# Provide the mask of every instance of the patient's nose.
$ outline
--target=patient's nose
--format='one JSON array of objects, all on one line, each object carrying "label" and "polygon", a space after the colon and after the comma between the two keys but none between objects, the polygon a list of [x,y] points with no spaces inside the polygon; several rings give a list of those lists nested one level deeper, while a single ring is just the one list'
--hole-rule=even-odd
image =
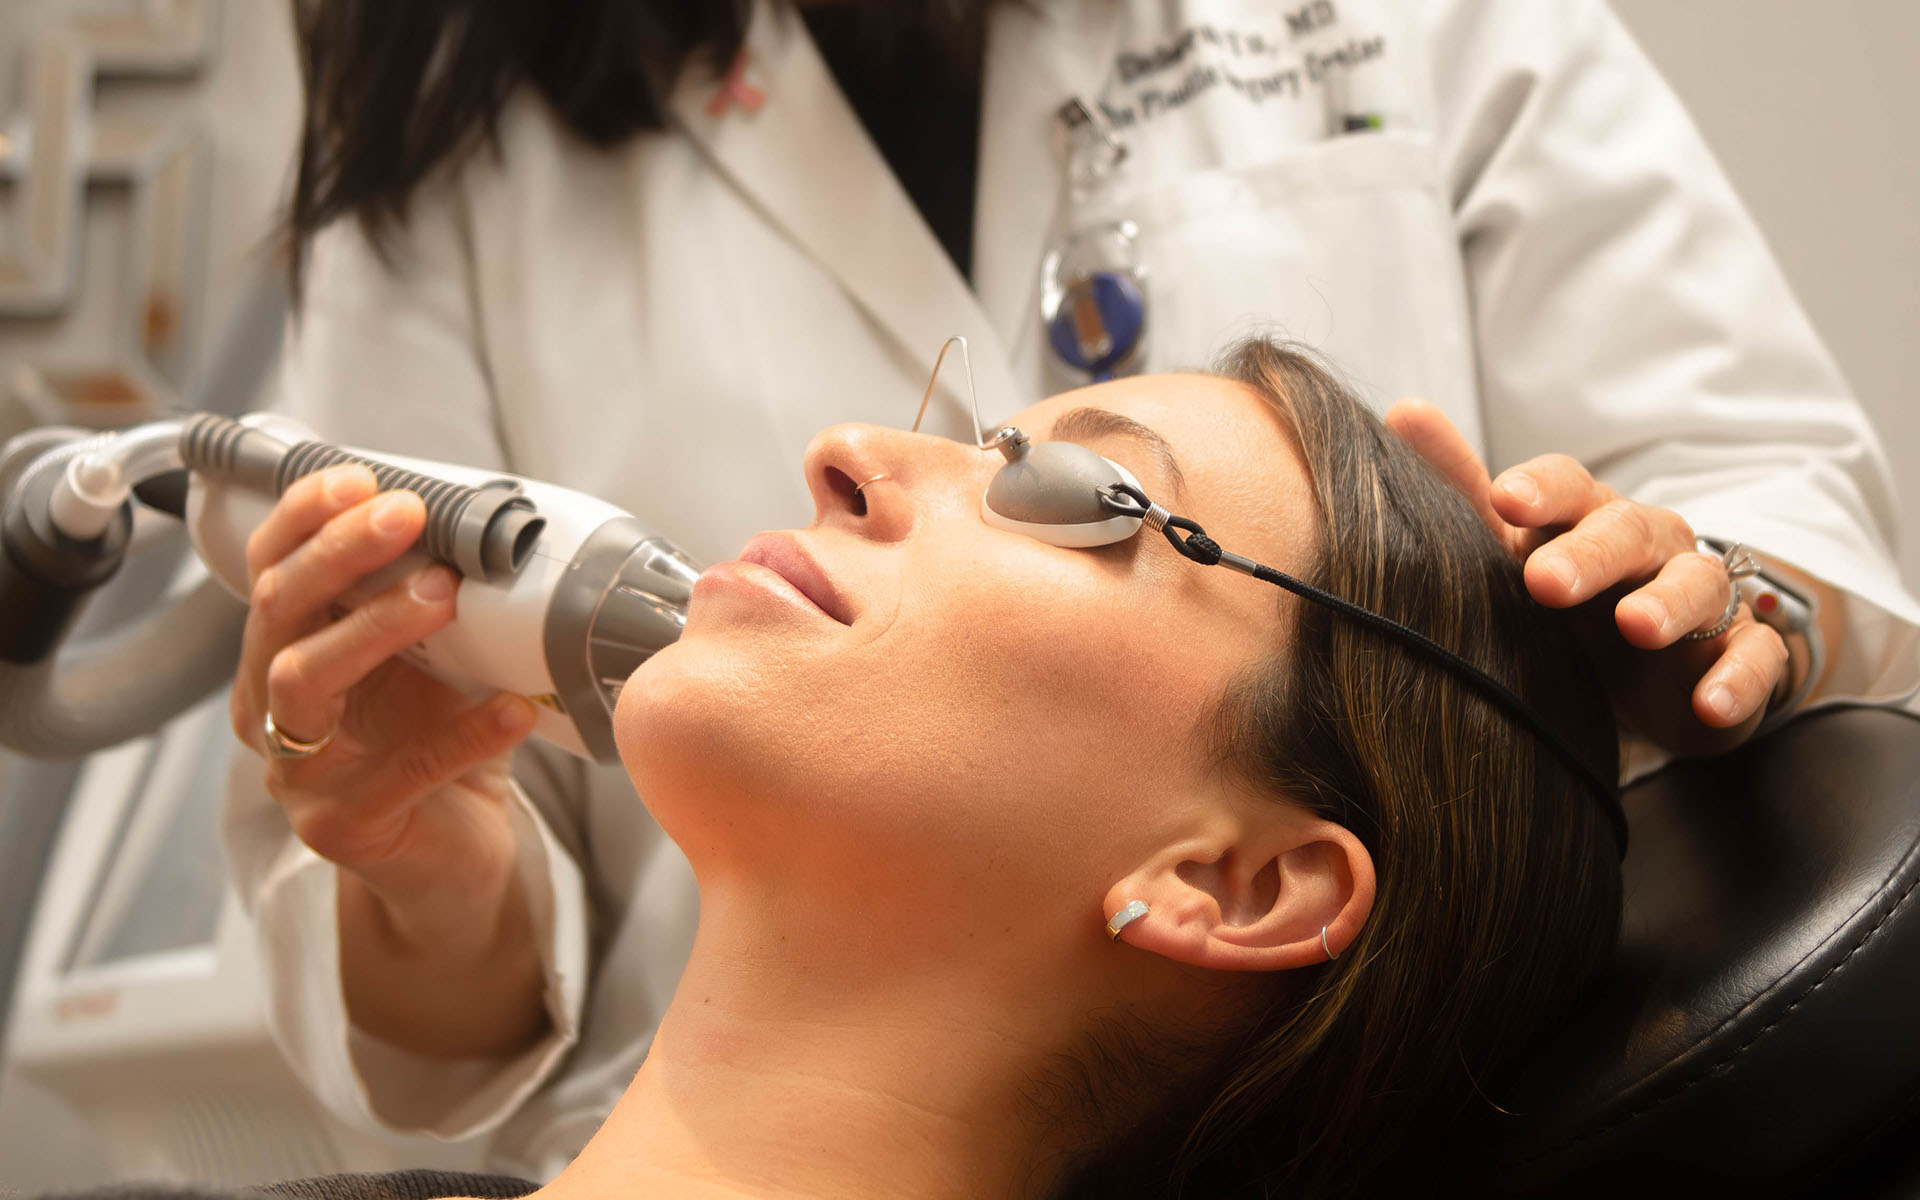
[{"label": "patient's nose", "polygon": [[816,508],[816,524],[842,525],[879,540],[898,540],[908,535],[931,501],[953,495],[971,466],[977,466],[978,452],[946,439],[868,424],[840,424],[821,431],[810,444],[803,459],[806,478]]}]

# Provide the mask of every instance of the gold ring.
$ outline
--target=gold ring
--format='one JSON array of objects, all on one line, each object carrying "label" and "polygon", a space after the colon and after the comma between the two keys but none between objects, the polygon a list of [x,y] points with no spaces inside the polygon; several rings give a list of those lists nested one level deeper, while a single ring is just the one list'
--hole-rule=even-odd
[{"label": "gold ring", "polygon": [[875,475],[865,480],[854,485],[854,491],[857,495],[862,494],[864,488],[876,482],[890,479],[889,475],[883,472]]},{"label": "gold ring", "polygon": [[305,759],[318,754],[328,745],[334,735],[331,731],[319,739],[312,741],[303,741],[288,736],[276,726],[272,714],[268,711],[264,720],[265,750],[270,757],[278,759]]}]

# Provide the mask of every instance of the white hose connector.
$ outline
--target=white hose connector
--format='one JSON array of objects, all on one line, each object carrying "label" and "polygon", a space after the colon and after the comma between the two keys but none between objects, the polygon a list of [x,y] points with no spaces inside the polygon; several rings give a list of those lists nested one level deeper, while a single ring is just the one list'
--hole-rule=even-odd
[{"label": "white hose connector", "polygon": [[49,497],[49,516],[56,530],[70,538],[86,542],[100,536],[126,501],[133,486],[149,478],[182,465],[177,444],[184,423],[178,419],[167,419],[99,436],[71,458]]},{"label": "white hose connector", "polygon": [[131,491],[122,480],[117,465],[99,452],[105,448],[97,444],[69,459],[61,480],[55,485],[49,500],[49,515],[56,529],[65,536],[80,541],[88,541],[101,536]]}]

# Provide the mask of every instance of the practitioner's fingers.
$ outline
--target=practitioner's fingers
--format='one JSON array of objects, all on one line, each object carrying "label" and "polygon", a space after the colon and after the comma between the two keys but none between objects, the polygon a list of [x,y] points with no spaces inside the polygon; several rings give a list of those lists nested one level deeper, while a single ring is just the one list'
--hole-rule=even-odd
[{"label": "practitioner's fingers", "polygon": [[425,522],[424,502],[411,492],[394,491],[363,502],[330,519],[284,557],[260,570],[254,578],[249,600],[251,608],[243,653],[262,667],[282,647],[321,626],[340,599],[367,575],[391,563],[415,543]]},{"label": "practitioner's fingers", "polygon": [[266,701],[277,727],[302,739],[319,738],[337,729],[348,702],[348,692],[389,659],[446,625],[455,616],[456,575],[448,567],[434,564],[306,637],[285,646],[271,658],[266,675]]},{"label": "practitioner's fingers", "polygon": [[1629,643],[1642,649],[1658,649],[1671,645],[1692,631],[1713,627],[1724,615],[1728,603],[1730,583],[1725,566],[1718,557],[1696,551],[1678,554],[1666,561],[1653,581],[1621,598],[1615,609],[1616,625]]},{"label": "practitioner's fingers", "polygon": [[478,764],[506,754],[531,732],[537,713],[532,702],[515,693],[499,693],[459,716],[396,747],[383,774],[390,788],[403,799],[445,786]]},{"label": "practitioner's fingers", "polygon": [[1466,438],[1439,408],[1423,400],[1405,399],[1393,406],[1386,414],[1385,421],[1390,430],[1432,466],[1471,503],[1483,522],[1498,535],[1505,535],[1511,529],[1494,508],[1491,493],[1492,482],[1486,467]]},{"label": "practitioner's fingers", "polygon": [[[425,518],[423,502],[412,493],[394,492],[368,499],[363,485],[372,479],[365,469],[352,467],[298,481],[281,500],[248,545],[252,574],[249,609],[230,707],[233,729],[243,742],[259,750],[267,707],[267,673],[280,650],[327,625],[343,595],[371,572],[390,564],[417,540]],[[314,740],[326,735],[327,728],[302,728],[291,714],[276,713],[276,727],[295,739]]]},{"label": "practitioner's fingers", "polygon": [[1595,479],[1581,462],[1564,454],[1544,454],[1507,469],[1491,482],[1492,505],[1506,522],[1524,528],[1565,527],[1573,525],[1589,513],[1617,497],[1611,488]]},{"label": "practitioner's fingers", "polygon": [[250,583],[265,568],[281,561],[334,517],[375,494],[378,485],[371,469],[350,462],[308,475],[290,485],[261,524],[249,536],[245,550]]},{"label": "practitioner's fingers", "polygon": [[[502,759],[532,730],[535,706],[523,697],[502,692],[481,703],[391,732],[399,735],[360,754],[348,768],[328,767],[321,756],[291,766],[277,792],[294,833],[317,855],[366,877],[394,884],[406,876],[450,870],[472,854],[470,843],[490,843],[483,826],[499,815],[491,804],[468,792],[443,790],[489,760]],[[428,811],[421,806],[434,797],[453,801]],[[291,783],[310,771],[315,778],[302,786]],[[504,782],[493,797],[496,803],[507,797]]]},{"label": "practitioner's fingers", "polygon": [[1723,637],[1724,647],[1720,657],[1702,677],[1693,692],[1694,712],[1704,724],[1716,728],[1732,728],[1750,722],[1757,723],[1789,666],[1789,651],[1779,634],[1772,627],[1745,617],[1745,609],[1742,617]]},{"label": "practitioner's fingers", "polygon": [[1573,527],[1536,550],[1525,563],[1524,576],[1529,591],[1539,603],[1552,607],[1568,607],[1585,601],[1618,584],[1637,584],[1656,575],[1664,564],[1678,554],[1693,552],[1696,544],[1691,529],[1676,512],[1615,498],[1581,516]]}]

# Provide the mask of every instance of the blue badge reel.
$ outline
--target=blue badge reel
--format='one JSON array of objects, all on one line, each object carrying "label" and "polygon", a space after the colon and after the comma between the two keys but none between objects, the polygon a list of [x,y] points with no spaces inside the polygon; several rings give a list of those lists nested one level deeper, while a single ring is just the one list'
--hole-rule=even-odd
[{"label": "blue badge reel", "polygon": [[1041,314],[1051,349],[1060,362],[1098,383],[1140,370],[1144,363],[1143,349],[1147,322],[1147,279],[1138,251],[1138,228],[1130,221],[1121,219],[1066,236],[1049,251],[1042,263]]}]

